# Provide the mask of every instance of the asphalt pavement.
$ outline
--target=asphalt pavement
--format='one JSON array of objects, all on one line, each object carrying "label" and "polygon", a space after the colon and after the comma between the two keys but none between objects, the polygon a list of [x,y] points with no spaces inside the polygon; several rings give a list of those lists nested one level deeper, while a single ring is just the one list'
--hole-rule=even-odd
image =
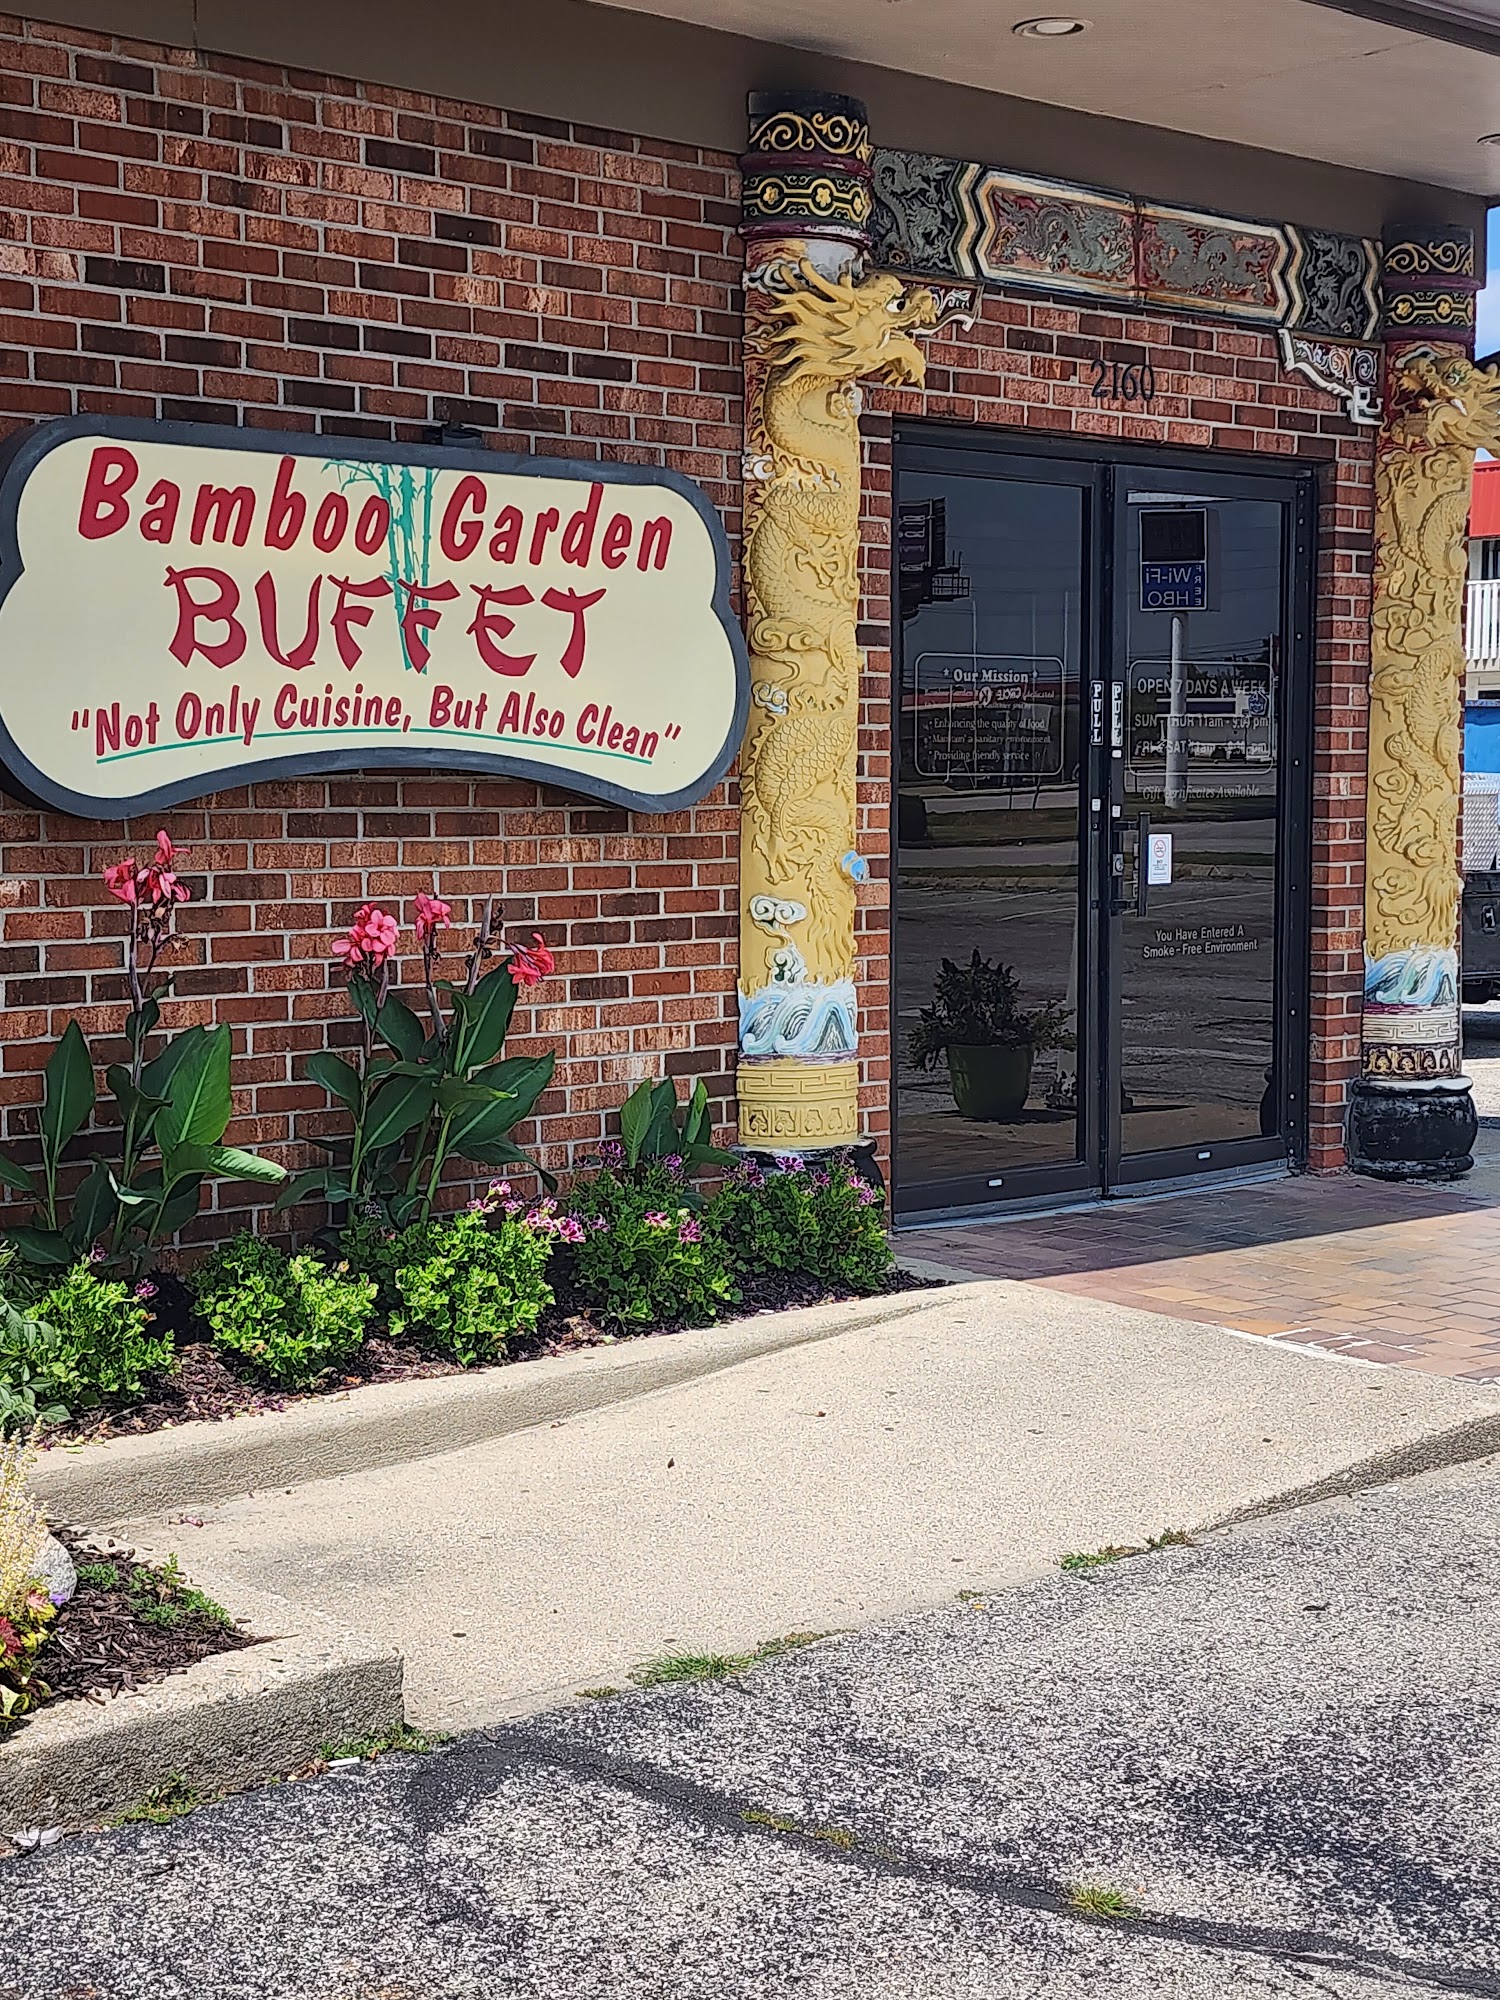
[{"label": "asphalt pavement", "polygon": [[[554,2000],[991,2000],[1240,2000],[1240,1996],[1500,1995],[1500,1749],[1500,1467],[1489,1459],[1079,1572],[1063,1573],[816,1644],[733,1678],[576,1702],[449,1746],[210,1805],[173,1824],[83,1836],[0,1866],[0,1995],[9,2000]],[[1114,1916],[1079,1913],[1079,1893]]]}]

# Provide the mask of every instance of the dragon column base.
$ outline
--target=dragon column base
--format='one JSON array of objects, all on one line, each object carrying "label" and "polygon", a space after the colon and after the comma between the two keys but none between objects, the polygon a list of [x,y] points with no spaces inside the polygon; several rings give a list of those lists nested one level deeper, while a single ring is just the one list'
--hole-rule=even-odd
[{"label": "dragon column base", "polygon": [[1465,1176],[1474,1166],[1472,1147],[1479,1127],[1469,1078],[1460,1076],[1419,1081],[1360,1078],[1352,1088],[1347,1120],[1348,1163],[1353,1171],[1387,1180],[1449,1181]]}]

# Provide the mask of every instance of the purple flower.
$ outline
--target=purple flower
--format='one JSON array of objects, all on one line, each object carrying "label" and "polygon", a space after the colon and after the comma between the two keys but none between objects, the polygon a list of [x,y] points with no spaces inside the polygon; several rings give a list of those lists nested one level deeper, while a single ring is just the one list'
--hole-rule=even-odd
[{"label": "purple flower", "polygon": [[688,1216],[679,1223],[678,1234],[679,1241],[686,1244],[700,1242],[702,1238],[701,1224],[695,1218]]},{"label": "purple flower", "polygon": [[596,1232],[608,1229],[609,1225],[607,1219],[601,1215],[597,1215],[590,1218],[589,1227]]},{"label": "purple flower", "polygon": [[680,1175],[684,1165],[683,1155],[674,1153],[664,1157],[662,1163],[665,1169],[674,1175]]},{"label": "purple flower", "polygon": [[600,1159],[606,1167],[617,1167],[624,1164],[625,1152],[622,1142],[617,1139],[607,1139],[602,1144],[600,1150]]},{"label": "purple flower", "polygon": [[493,1196],[503,1199],[511,1194],[511,1189],[508,1180],[502,1179],[491,1180],[489,1187],[489,1193]]},{"label": "purple flower", "polygon": [[486,1200],[477,1197],[470,1200],[466,1205],[466,1212],[473,1214],[484,1214],[489,1212],[490,1205]]},{"label": "purple flower", "polygon": [[513,1218],[522,1212],[524,1204],[515,1198],[504,1201],[503,1207],[507,1216]]},{"label": "purple flower", "polygon": [[862,1206],[868,1206],[880,1204],[882,1200],[881,1192],[869,1183],[861,1181],[855,1187],[856,1198]]},{"label": "purple flower", "polygon": [[143,1301],[149,1300],[157,1295],[158,1288],[149,1279],[142,1279],[134,1287],[134,1297]]},{"label": "purple flower", "polygon": [[582,1223],[575,1217],[570,1216],[562,1219],[558,1226],[557,1233],[562,1241],[572,1244],[580,1243],[584,1238],[585,1233]]},{"label": "purple flower", "polygon": [[778,1171],[785,1173],[798,1173],[803,1170],[805,1163],[803,1157],[796,1153],[775,1155],[775,1165]]},{"label": "purple flower", "polygon": [[655,1228],[666,1228],[670,1226],[669,1219],[666,1214],[660,1211],[647,1211],[643,1217],[643,1221],[648,1225]]},{"label": "purple flower", "polygon": [[87,1261],[91,1264],[102,1263],[106,1258],[108,1253],[106,1247],[103,1243],[95,1243],[90,1248]]}]

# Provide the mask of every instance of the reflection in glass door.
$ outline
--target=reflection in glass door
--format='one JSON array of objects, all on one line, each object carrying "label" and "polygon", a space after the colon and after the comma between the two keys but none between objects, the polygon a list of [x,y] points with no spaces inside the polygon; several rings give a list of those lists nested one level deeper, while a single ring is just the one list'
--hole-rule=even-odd
[{"label": "reflection in glass door", "polygon": [[1116,761],[1114,796],[1130,849],[1130,893],[1119,899],[1116,1002],[1119,1122],[1111,1179],[1157,1177],[1174,1168],[1150,1156],[1178,1155],[1176,1171],[1212,1165],[1230,1142],[1277,1138],[1283,1110],[1278,1082],[1279,887],[1288,507],[1280,498],[1245,497],[1210,480],[1191,488],[1179,475],[1120,476],[1117,581],[1124,646],[1118,668],[1126,689],[1125,756]]},{"label": "reflection in glass door", "polygon": [[902,641],[896,716],[899,769],[895,1026],[897,1143],[903,1187],[928,1191],[961,1185],[991,1199],[1016,1184],[1084,1187],[1088,1176],[1087,1100],[1078,1087],[1080,1054],[1088,1036],[1079,773],[1086,737],[1081,686],[1091,611],[1087,559],[1096,484],[1090,471],[1040,461],[964,473],[926,455],[900,478],[898,571]]},{"label": "reflection in glass door", "polygon": [[894,1009],[896,1206],[908,1215],[1110,1189],[1295,1155],[1303,1113],[1310,486],[1297,478],[1106,464],[1066,454],[1016,457],[979,442],[932,442],[903,439],[898,458]]}]

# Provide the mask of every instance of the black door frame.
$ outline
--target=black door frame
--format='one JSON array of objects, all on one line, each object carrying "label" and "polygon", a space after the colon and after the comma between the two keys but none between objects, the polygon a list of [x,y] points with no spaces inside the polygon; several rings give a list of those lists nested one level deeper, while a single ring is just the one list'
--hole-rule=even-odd
[{"label": "black door frame", "polygon": [[[911,1223],[1070,1199],[1108,1198],[1156,1185],[1283,1161],[1296,1170],[1305,1162],[1309,1082],[1311,775],[1318,470],[1263,457],[1085,441],[919,422],[896,425],[894,458],[897,491],[902,470],[973,475],[989,464],[996,476],[1071,485],[1082,493],[1084,535],[1084,640],[1080,664],[1078,997],[1079,1160],[928,1185],[917,1205],[901,1199],[895,1049],[892,1053],[892,1147],[896,1221]],[[1291,635],[1289,669],[1282,676],[1276,902],[1279,998],[1274,1059],[1280,1117],[1278,1135],[1216,1143],[1206,1166],[1199,1146],[1121,1158],[1118,1109],[1109,1084],[1121,1074],[1120,921],[1110,916],[1115,789],[1107,723],[1102,746],[1089,746],[1087,726],[1088,681],[1105,680],[1107,716],[1111,689],[1127,676],[1127,620],[1117,582],[1128,512],[1117,496],[1120,477],[1154,472],[1212,479],[1226,495],[1286,502],[1283,554],[1283,629]],[[890,1032],[897,1035],[897,1014],[900,727],[899,710],[905,665],[899,610],[899,536],[891,536],[892,675]]]}]

